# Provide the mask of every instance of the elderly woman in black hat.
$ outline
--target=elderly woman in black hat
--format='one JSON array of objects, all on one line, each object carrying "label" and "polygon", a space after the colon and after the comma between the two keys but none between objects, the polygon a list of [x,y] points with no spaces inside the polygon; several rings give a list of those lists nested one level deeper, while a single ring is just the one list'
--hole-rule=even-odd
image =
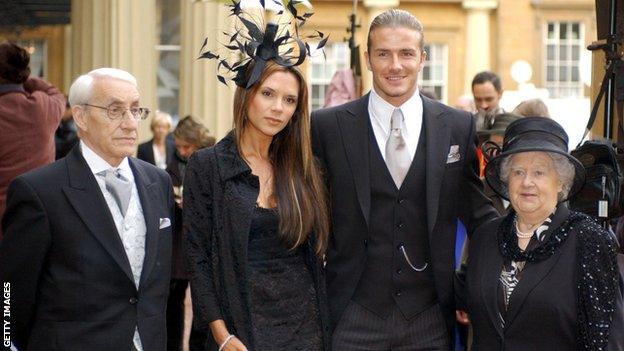
[{"label": "elderly woman in black hat", "polygon": [[502,152],[491,160],[486,167],[486,179],[491,188],[512,204],[508,215],[484,225],[476,231],[471,240],[466,282],[468,310],[474,330],[474,350],[622,350],[624,346],[622,304],[622,284],[617,271],[616,244],[612,236],[590,217],[569,210],[565,202],[583,186],[585,174],[583,166],[567,152],[568,137],[562,127],[553,120],[539,117],[530,117],[517,120],[509,125],[505,133]]}]

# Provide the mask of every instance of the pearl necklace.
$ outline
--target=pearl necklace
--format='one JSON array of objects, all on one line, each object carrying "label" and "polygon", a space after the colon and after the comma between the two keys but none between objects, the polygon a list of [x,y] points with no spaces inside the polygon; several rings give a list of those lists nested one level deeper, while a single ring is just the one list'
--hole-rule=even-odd
[{"label": "pearl necklace", "polygon": [[528,233],[527,233],[520,231],[518,224],[518,222],[516,219],[515,224],[516,234],[518,238],[523,239],[527,239],[531,238],[534,234],[534,232],[532,231]]}]

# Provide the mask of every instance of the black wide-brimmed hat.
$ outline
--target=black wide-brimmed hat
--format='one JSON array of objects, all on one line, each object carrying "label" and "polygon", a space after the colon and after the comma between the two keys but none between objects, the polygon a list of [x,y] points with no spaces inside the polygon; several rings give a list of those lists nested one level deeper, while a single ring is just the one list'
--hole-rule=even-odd
[{"label": "black wide-brimmed hat", "polygon": [[585,171],[583,165],[575,158],[568,153],[568,136],[564,129],[558,123],[551,119],[542,117],[525,117],[510,123],[505,132],[502,150],[499,154],[490,160],[487,165],[485,171],[486,180],[492,189],[500,196],[509,200],[507,184],[501,180],[500,166],[503,160],[507,157],[514,154],[525,152],[552,152],[565,156],[574,167],[575,172],[569,193],[560,201],[565,201],[573,196],[580,191],[585,182]]}]

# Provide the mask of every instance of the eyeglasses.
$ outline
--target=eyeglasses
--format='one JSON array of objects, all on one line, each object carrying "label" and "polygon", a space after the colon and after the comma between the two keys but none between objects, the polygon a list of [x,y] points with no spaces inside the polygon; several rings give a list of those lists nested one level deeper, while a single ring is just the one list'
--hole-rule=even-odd
[{"label": "eyeglasses", "polygon": [[147,108],[137,107],[125,108],[117,105],[113,105],[106,107],[88,104],[83,104],[84,106],[88,106],[101,109],[106,111],[107,117],[112,120],[118,120],[123,118],[127,111],[129,111],[132,117],[136,120],[145,120],[148,116],[151,111]]}]

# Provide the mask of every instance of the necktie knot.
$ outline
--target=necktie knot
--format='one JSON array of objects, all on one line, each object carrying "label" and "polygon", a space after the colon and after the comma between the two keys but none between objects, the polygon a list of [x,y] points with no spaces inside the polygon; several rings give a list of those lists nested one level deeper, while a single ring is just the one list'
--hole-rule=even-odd
[{"label": "necktie knot", "polygon": [[391,132],[399,132],[402,130],[403,122],[403,116],[402,112],[400,108],[396,108],[395,110],[394,108],[391,118],[391,122],[390,126]]},{"label": "necktie knot", "polygon": [[125,217],[130,201],[132,186],[131,182],[122,175],[119,169],[111,168],[97,174],[104,177],[105,185],[107,190],[112,195],[122,214]]}]

